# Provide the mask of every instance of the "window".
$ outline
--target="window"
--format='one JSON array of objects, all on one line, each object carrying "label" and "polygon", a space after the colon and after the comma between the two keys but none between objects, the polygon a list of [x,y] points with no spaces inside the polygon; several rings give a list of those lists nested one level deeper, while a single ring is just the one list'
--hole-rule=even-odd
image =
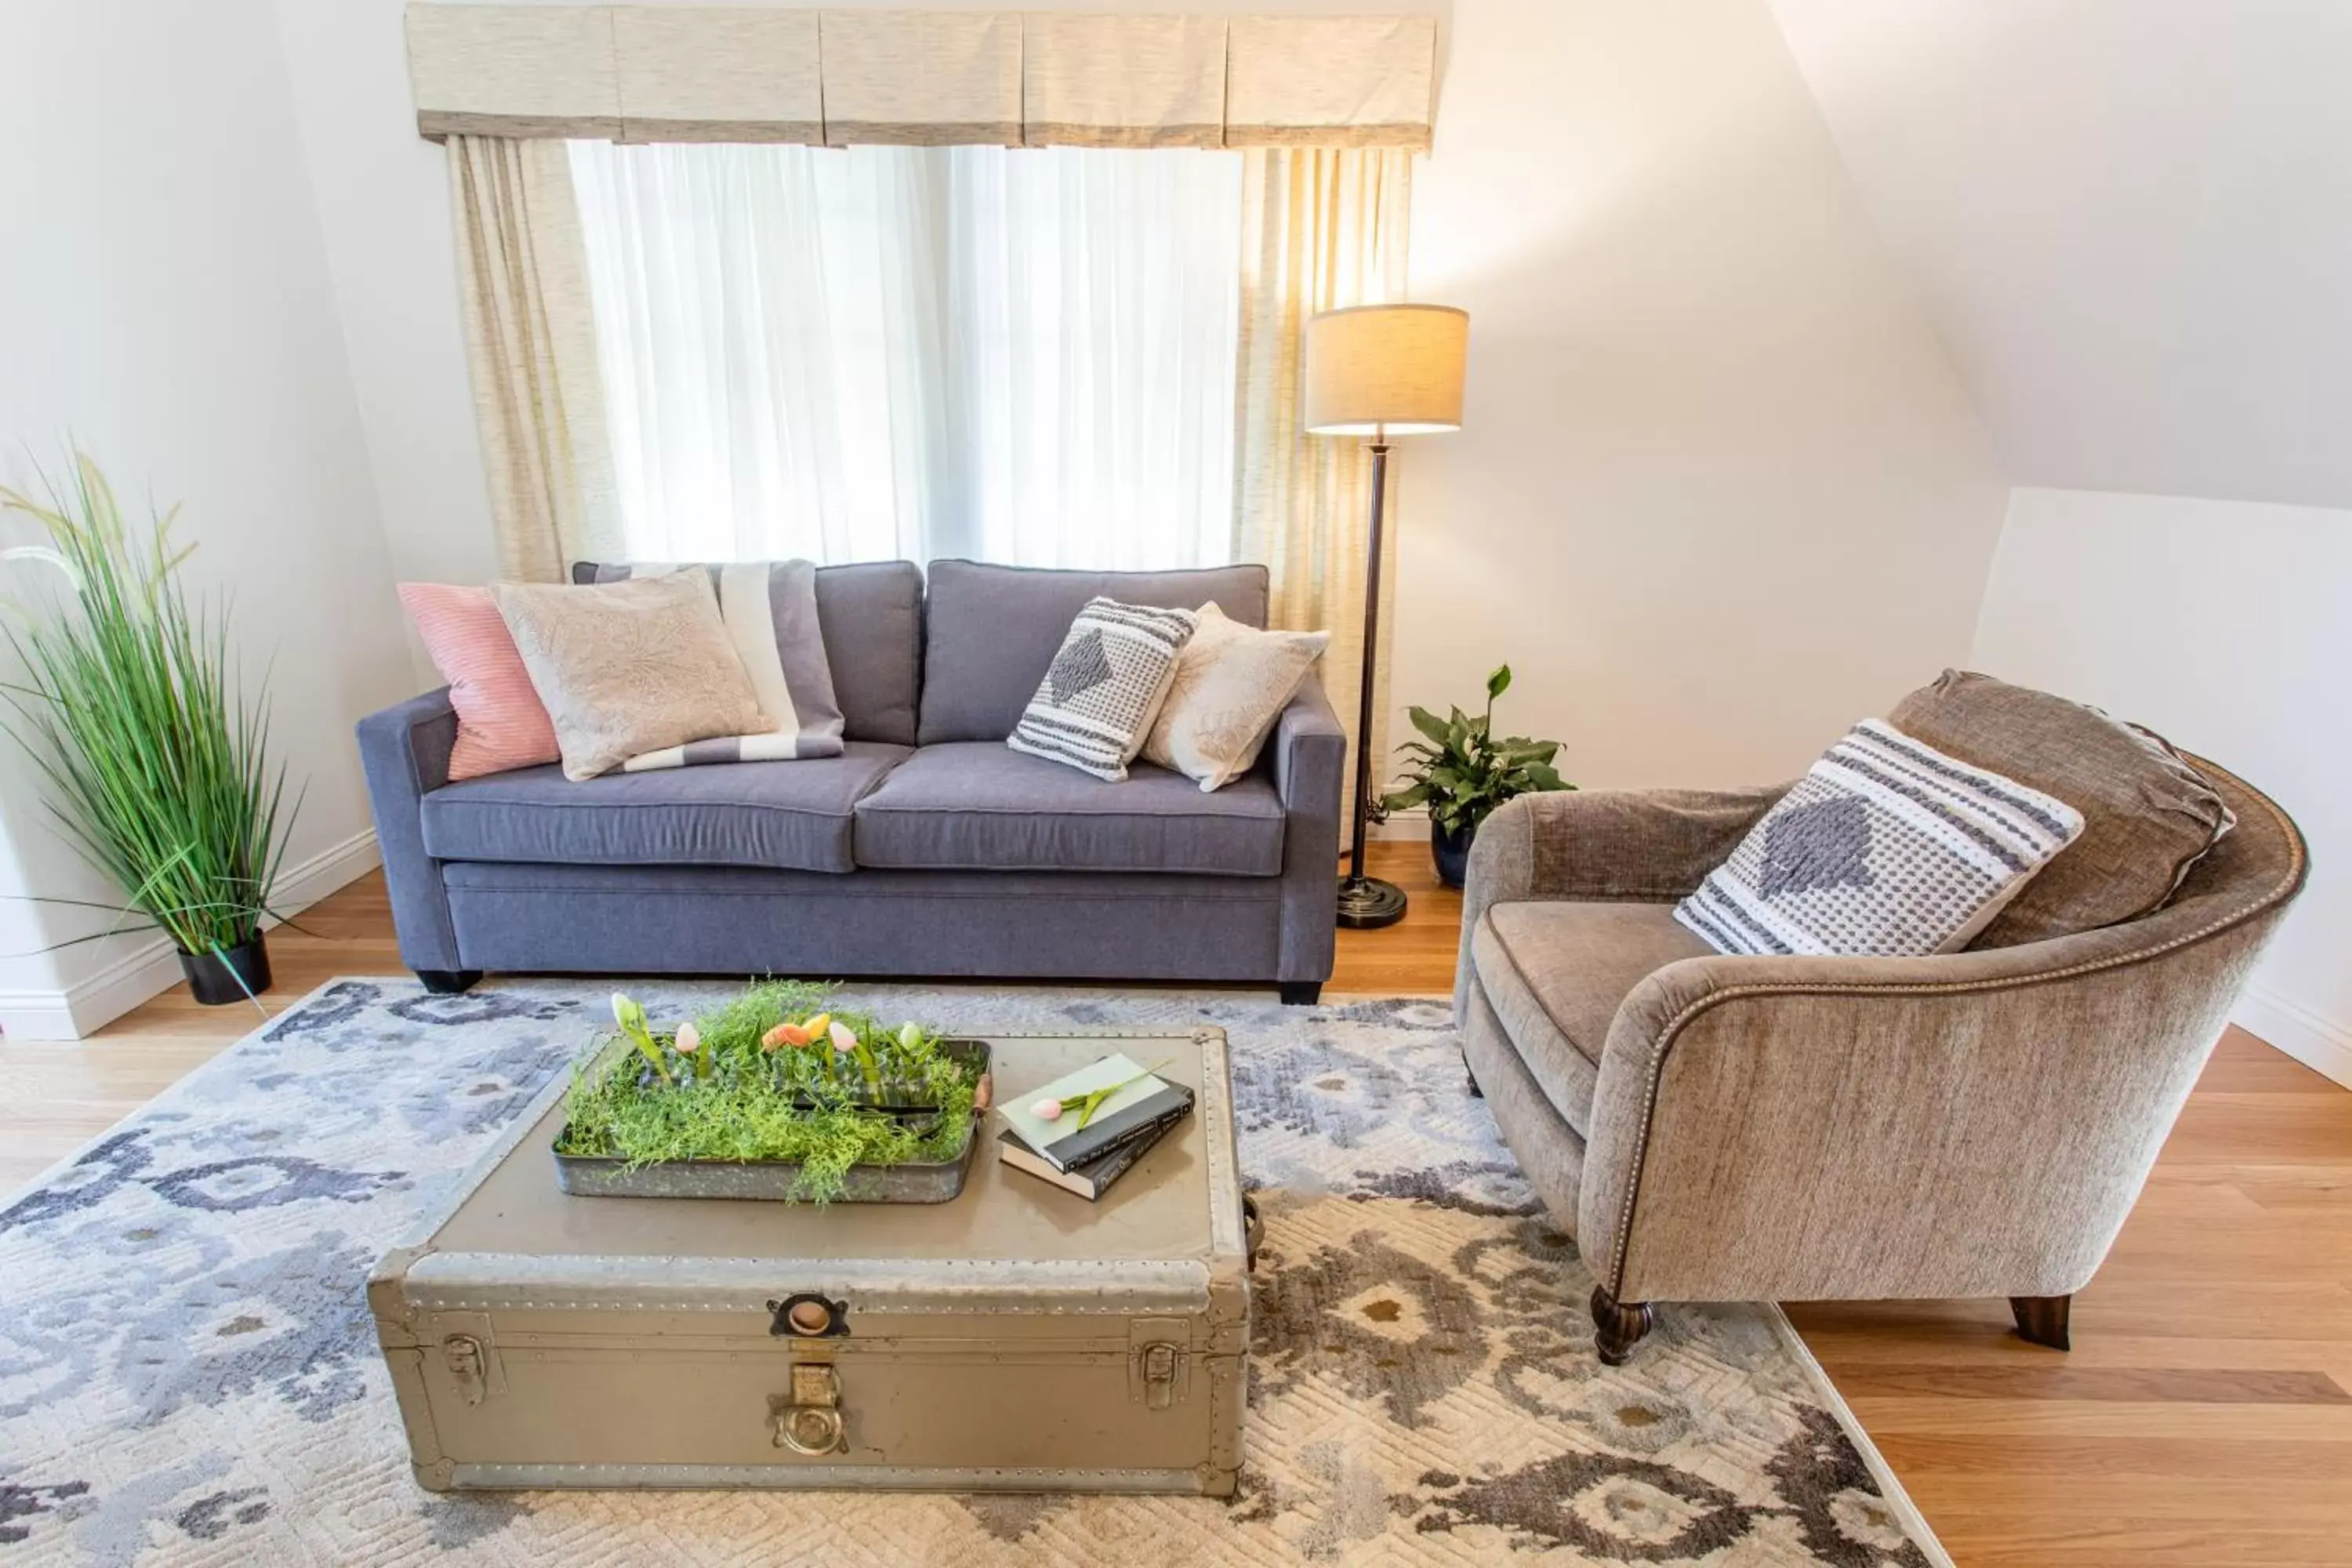
[{"label": "window", "polygon": [[570,148],[586,245],[620,510],[630,554],[643,560],[977,558],[1038,565],[1143,568],[1215,563],[1231,558],[1241,157],[1234,153],[1167,150],[622,145],[577,141]]}]

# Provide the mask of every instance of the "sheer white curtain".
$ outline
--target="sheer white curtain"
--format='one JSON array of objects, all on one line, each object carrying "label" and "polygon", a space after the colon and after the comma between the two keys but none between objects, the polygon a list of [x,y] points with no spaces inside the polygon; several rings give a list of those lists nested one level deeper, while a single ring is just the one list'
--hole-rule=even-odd
[{"label": "sheer white curtain", "polygon": [[1212,563],[1232,558],[1241,156],[1208,151],[614,144],[576,141],[570,147],[589,266],[619,509],[629,554],[660,560],[968,556],[1027,564],[1133,568]]}]

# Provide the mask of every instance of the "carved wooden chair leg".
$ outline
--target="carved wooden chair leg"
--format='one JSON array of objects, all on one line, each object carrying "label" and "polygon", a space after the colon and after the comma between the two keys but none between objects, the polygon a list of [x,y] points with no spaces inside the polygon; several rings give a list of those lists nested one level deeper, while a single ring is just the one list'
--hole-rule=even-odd
[{"label": "carved wooden chair leg", "polygon": [[2063,1352],[2070,1349],[2069,1324],[2071,1296],[2012,1297],[2011,1302],[2019,1335],[2027,1342]]},{"label": "carved wooden chair leg", "polygon": [[1595,1325],[1595,1348],[1601,1361],[1611,1365],[1624,1364],[1636,1343],[1653,1329],[1654,1318],[1652,1307],[1644,1301],[1621,1305],[1603,1286],[1596,1286],[1591,1300],[1591,1310]]}]

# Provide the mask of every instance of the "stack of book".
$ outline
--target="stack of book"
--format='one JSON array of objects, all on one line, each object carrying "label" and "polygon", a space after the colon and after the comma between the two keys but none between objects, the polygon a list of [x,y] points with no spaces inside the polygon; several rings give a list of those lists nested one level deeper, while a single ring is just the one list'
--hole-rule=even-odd
[{"label": "stack of book", "polygon": [[[1160,1078],[1122,1055],[1113,1055],[1055,1080],[999,1109],[1008,1125],[998,1136],[1000,1162],[1093,1201],[1137,1163],[1163,1135],[1191,1113],[1193,1090]],[[1053,1117],[1039,1114],[1050,1105],[1061,1108]]]}]

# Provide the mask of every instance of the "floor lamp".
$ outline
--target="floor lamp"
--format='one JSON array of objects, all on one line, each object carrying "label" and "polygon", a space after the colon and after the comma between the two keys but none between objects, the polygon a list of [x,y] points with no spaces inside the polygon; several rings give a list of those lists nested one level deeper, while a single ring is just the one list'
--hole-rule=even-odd
[{"label": "floor lamp", "polygon": [[1392,924],[1403,916],[1407,900],[1401,888],[1365,874],[1366,827],[1372,784],[1372,742],[1387,459],[1391,437],[1456,430],[1460,425],[1468,324],[1466,312],[1442,305],[1397,304],[1362,306],[1327,311],[1311,318],[1304,334],[1303,424],[1310,434],[1367,437],[1373,463],[1352,826],[1349,874],[1339,884],[1337,920],[1340,927],[1370,928]]}]

